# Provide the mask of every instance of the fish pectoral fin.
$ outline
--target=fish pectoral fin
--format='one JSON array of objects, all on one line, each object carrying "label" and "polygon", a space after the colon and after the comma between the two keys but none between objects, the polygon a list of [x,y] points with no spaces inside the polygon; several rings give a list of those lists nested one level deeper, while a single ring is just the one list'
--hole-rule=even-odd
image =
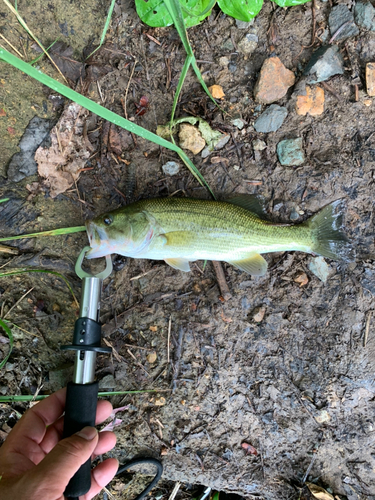
[{"label": "fish pectoral fin", "polygon": [[186,272],[188,272],[192,269],[190,269],[189,261],[185,259],[179,258],[167,258],[169,259],[164,259],[167,264],[173,268],[176,269]]},{"label": "fish pectoral fin", "polygon": [[228,263],[245,272],[251,275],[256,276],[261,276],[265,275],[267,271],[268,265],[265,259],[259,254],[253,254],[246,259],[239,261],[228,261]]},{"label": "fish pectoral fin", "polygon": [[224,200],[228,203],[238,206],[247,210],[255,214],[262,219],[266,219],[265,201],[264,198],[258,195],[242,194],[236,194],[231,196]]}]

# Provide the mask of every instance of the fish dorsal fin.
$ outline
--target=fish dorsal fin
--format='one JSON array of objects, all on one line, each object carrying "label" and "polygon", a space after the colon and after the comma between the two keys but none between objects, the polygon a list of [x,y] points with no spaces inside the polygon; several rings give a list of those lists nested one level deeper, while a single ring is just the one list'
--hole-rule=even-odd
[{"label": "fish dorsal fin", "polygon": [[262,219],[266,219],[265,201],[263,197],[257,195],[243,194],[234,194],[233,196],[229,196],[225,201],[232,204],[239,206],[255,214]]},{"label": "fish dorsal fin", "polygon": [[268,265],[265,259],[259,254],[253,254],[246,259],[238,261],[227,261],[231,264],[237,268],[251,275],[256,276],[261,276],[265,275],[267,271]]},{"label": "fish dorsal fin", "polygon": [[179,258],[171,258],[167,259],[164,259],[167,264],[173,268],[176,269],[186,272],[188,272],[192,269],[190,269],[189,261],[185,259]]}]

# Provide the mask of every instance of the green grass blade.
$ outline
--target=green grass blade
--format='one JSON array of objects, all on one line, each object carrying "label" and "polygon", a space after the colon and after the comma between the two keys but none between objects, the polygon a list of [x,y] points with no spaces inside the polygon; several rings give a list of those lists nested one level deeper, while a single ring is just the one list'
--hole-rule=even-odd
[{"label": "green grass blade", "polygon": [[73,297],[74,301],[79,308],[79,304],[71,286],[66,278],[61,274],[55,271],[48,270],[42,269],[18,269],[20,270],[6,272],[2,272],[0,273],[0,277],[4,277],[21,274],[30,273],[40,273],[51,274],[56,276],[64,281]]},{"label": "green grass blade", "polygon": [[101,37],[99,45],[94,51],[90,53],[90,55],[85,59],[89,59],[103,44],[105,39],[106,34],[108,30],[112,15],[116,0],[112,0],[107,16],[104,28]]},{"label": "green grass blade", "polygon": [[[40,395],[36,396],[30,395],[17,395],[15,396],[0,396],[0,403],[28,402],[29,401],[40,401],[50,396],[48,395]],[[111,392],[107,391],[98,393],[98,397],[103,397],[117,395],[137,394],[146,393],[155,393],[166,392],[163,390],[136,390],[134,391],[115,391]]]},{"label": "green grass blade", "polygon": [[181,148],[134,123],[105,108],[97,103],[78,93],[31,66],[2,48],[0,48],[0,59],[8,63],[64,96],[75,102],[106,120],[127,130],[145,139],[176,152],[181,158],[200,183],[205,186],[211,191],[207,183],[201,174],[197,174],[197,169],[190,160],[186,163],[185,159],[186,155]]},{"label": "green grass blade", "polygon": [[164,4],[165,4],[173,21],[174,25],[177,30],[186,52],[191,58],[190,62],[203,88],[212,101],[217,105],[216,101],[214,99],[209,91],[207,86],[204,81],[200,71],[197,65],[195,57],[188,38],[186,27],[182,12],[181,6],[179,0],[164,0]]},{"label": "green grass blade", "polygon": [[186,58],[184,65],[181,72],[178,84],[176,90],[173,103],[170,122],[172,124],[174,119],[175,111],[177,106],[180,93],[185,79],[190,66],[192,61],[192,57],[188,55]]},{"label": "green grass blade", "polygon": [[53,236],[65,234],[69,234],[79,232],[85,231],[87,227],[83,226],[75,226],[77,227],[63,228],[57,229],[39,232],[14,236],[11,236],[0,238],[0,242],[27,238],[31,238],[49,236]]},{"label": "green grass blade", "polygon": [[9,339],[9,351],[5,358],[1,361],[0,365],[0,369],[2,369],[6,363],[12,351],[13,347],[13,335],[11,330],[7,324],[4,320],[0,319],[0,327],[4,330],[7,335]]},{"label": "green grass blade", "polygon": [[2,198],[4,199],[0,199],[0,203],[6,202],[10,200],[10,198]]}]

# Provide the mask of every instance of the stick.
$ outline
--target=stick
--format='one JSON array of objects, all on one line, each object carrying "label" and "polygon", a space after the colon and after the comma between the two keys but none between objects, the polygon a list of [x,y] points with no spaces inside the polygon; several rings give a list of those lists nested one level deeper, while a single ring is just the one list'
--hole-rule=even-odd
[{"label": "stick", "polygon": [[220,290],[221,294],[225,301],[229,300],[232,296],[229,290],[221,263],[217,261],[212,261],[216,275]]},{"label": "stick", "polygon": [[369,332],[371,319],[372,317],[372,311],[369,311],[368,318],[367,316],[365,331],[363,343],[363,347],[367,347],[366,346],[368,339]]}]

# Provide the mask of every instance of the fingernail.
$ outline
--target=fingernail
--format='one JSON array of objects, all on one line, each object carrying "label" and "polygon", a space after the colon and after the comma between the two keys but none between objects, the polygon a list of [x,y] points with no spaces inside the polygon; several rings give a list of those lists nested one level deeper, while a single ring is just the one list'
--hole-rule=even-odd
[{"label": "fingernail", "polygon": [[89,441],[93,439],[94,439],[97,434],[97,431],[95,427],[91,427],[87,426],[88,427],[85,427],[80,431],[76,433],[76,434],[84,439]]}]

